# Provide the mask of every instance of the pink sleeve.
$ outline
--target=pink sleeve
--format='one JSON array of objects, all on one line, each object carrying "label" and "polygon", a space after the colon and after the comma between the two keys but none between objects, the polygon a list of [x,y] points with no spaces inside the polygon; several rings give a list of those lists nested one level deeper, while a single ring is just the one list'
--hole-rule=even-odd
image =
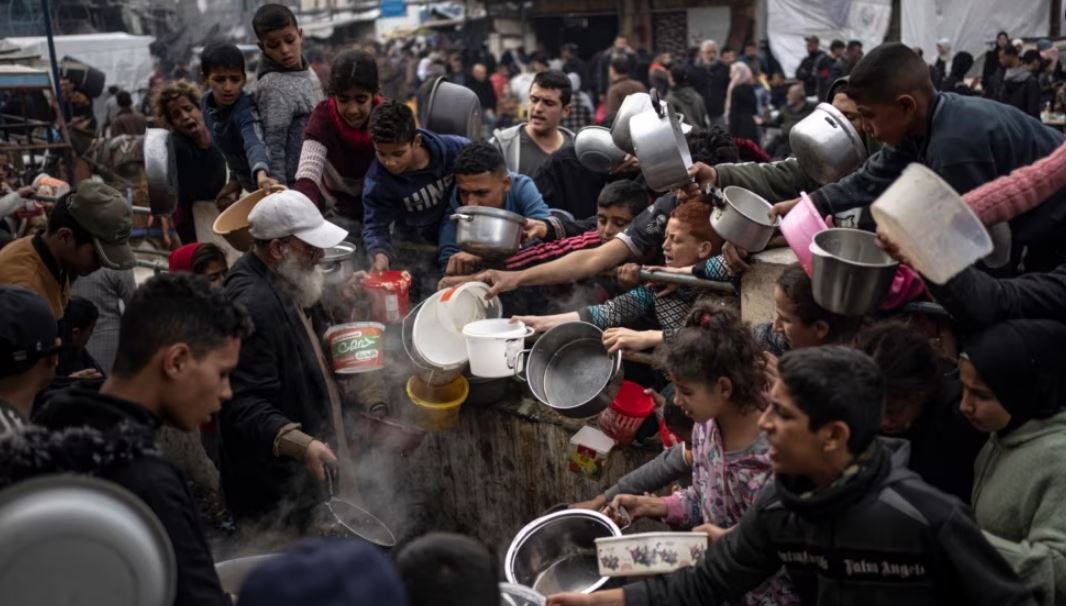
[{"label": "pink sleeve", "polygon": [[992,225],[1007,221],[1032,209],[1061,189],[1066,185],[1066,145],[1062,145],[1051,154],[1030,165],[1016,169],[1008,175],[997,178],[965,194],[964,200],[975,212],[985,225]]},{"label": "pink sleeve", "polygon": [[695,487],[690,487],[677,491],[665,498],[667,513],[663,521],[673,528],[688,528],[700,523],[699,518],[692,513],[699,512],[699,496],[696,492]]}]

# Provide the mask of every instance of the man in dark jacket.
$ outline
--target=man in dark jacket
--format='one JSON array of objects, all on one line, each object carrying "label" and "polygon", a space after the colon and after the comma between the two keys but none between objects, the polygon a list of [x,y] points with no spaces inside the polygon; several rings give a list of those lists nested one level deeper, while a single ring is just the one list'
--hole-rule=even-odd
[{"label": "man in dark jacket", "polygon": [[712,547],[695,567],[592,595],[566,594],[549,598],[548,606],[631,606],[735,603],[783,566],[804,606],[842,604],[931,606],[936,605],[1031,606],[1036,602],[1000,554],[988,543],[961,502],[934,489],[905,467],[904,444],[877,440],[885,383],[876,365],[865,353],[838,345],[791,351],[781,358],[770,404],[759,421],[769,440],[775,479],[733,529],[713,529]]},{"label": "man in dark jacket", "polygon": [[670,66],[670,77],[671,87],[666,99],[675,112],[683,115],[685,122],[692,126],[695,131],[704,131],[709,128],[710,122],[703,98],[693,87],[698,78],[696,68],[678,62]]},{"label": "man in dark jacket", "polygon": [[997,101],[1013,106],[1035,118],[1039,118],[1040,112],[1040,88],[1039,79],[1035,76],[1027,65],[1021,61],[1017,48],[1011,44],[999,51],[1000,64],[1005,70],[999,83],[995,97]]},{"label": "man in dark jacket", "polygon": [[337,444],[332,412],[341,406],[319,343],[318,334],[304,310],[320,301],[324,279],[317,263],[327,249],[340,243],[348,232],[324,220],[312,202],[300,193],[288,190],[265,197],[249,214],[250,234],[256,239],[252,249],[232,266],[224,285],[226,296],[248,309],[256,328],[242,348],[239,365],[233,374],[233,399],[223,407],[219,419],[222,436],[221,480],[228,508],[239,518],[252,519],[275,513],[285,503],[295,510],[282,523],[298,527],[309,522],[305,516],[316,503],[322,502],[322,491],[312,479],[325,480],[325,465],[333,465],[337,459],[328,443],[343,450],[348,446]]},{"label": "man in dark jacket", "polygon": [[703,97],[705,109],[711,124],[724,127],[725,123],[724,114],[726,96],[730,80],[730,67],[718,59],[718,47],[714,40],[705,40],[701,44],[695,67],[693,86]]},{"label": "man in dark jacket", "polygon": [[163,524],[173,546],[178,568],[176,604],[190,606],[230,604],[221,588],[209,548],[198,519],[197,508],[181,470],[163,458],[158,448],[159,428],[164,423],[183,431],[193,431],[217,412],[231,394],[229,376],[237,364],[241,341],[252,329],[247,314],[201,278],[186,274],[165,274],[148,280],[134,295],[122,318],[119,346],[112,375],[97,392],[75,387],[56,396],[41,410],[35,421],[55,434],[49,439],[30,429],[25,441],[38,446],[34,469],[15,467],[28,458],[3,454],[8,466],[0,474],[0,481],[16,481],[30,474],[64,472],[88,473],[119,484],[144,501]]},{"label": "man in dark jacket", "polygon": [[[805,38],[807,52],[807,56],[802,60],[796,71],[796,79],[804,84],[806,96],[811,97],[818,95],[818,82],[819,78],[818,67],[821,63],[825,62],[826,53],[819,48],[820,41],[817,36],[812,35]],[[827,80],[830,76],[826,74]],[[832,82],[831,78],[827,81]]]},{"label": "man in dark jacket", "polygon": [[943,285],[927,282],[927,286],[937,301],[966,329],[981,329],[1009,319],[1049,319],[1066,323],[1066,263],[1046,273],[1032,273],[1010,279],[998,279],[973,267],[966,269]]}]

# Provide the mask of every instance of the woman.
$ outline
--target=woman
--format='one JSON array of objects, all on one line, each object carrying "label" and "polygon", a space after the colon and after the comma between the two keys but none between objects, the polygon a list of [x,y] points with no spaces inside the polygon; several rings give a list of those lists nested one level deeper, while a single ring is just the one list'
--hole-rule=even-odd
[{"label": "woman", "polygon": [[731,80],[728,87],[725,110],[728,117],[729,131],[732,136],[751,140],[756,142],[760,140],[758,129],[755,120],[757,112],[757,101],[752,70],[745,64],[739,61],[732,64],[730,71]]},{"label": "woman", "polygon": [[999,50],[1012,43],[1009,36],[1006,31],[1000,31],[997,35],[995,44],[990,50],[986,51],[981,79],[981,84],[984,91],[984,96],[991,97],[995,94],[996,85],[1001,67],[999,61]]},{"label": "woman", "polygon": [[965,83],[964,79],[968,71],[972,68],[974,61],[973,57],[969,52],[961,51],[955,55],[952,61],[949,75],[944,79],[941,89],[942,92],[950,92],[968,96],[976,95],[972,89]]},{"label": "woman", "polygon": [[212,243],[193,243],[182,246],[170,253],[168,271],[173,272],[186,271],[205,277],[213,288],[221,288],[228,270],[228,262],[222,248]]}]

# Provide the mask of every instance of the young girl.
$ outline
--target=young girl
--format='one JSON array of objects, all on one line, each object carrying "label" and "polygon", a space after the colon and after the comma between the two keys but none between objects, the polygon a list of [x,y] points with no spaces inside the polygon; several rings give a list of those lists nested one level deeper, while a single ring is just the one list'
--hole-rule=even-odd
[{"label": "young girl", "polygon": [[[766,385],[760,348],[753,337],[750,327],[731,309],[698,304],[686,324],[666,347],[663,364],[675,386],[675,402],[695,423],[693,431],[693,486],[668,497],[621,495],[612,500],[612,509],[624,507],[633,518],[652,517],[663,519],[672,526],[706,532],[713,542],[738,523],[772,475],[768,441],[757,425],[765,402],[763,391]],[[782,573],[744,597],[743,604],[799,604],[787,579]]]},{"label": "young girl", "polygon": [[1066,604],[1066,508],[1066,478],[1061,471],[1066,458],[1066,412],[1062,407],[1066,393],[1066,351],[1061,347],[1066,337],[1066,324],[1044,320],[1014,320],[997,325],[976,336],[964,350],[958,366],[964,389],[960,410],[977,429],[990,434],[974,465],[975,481],[972,496],[974,518],[987,537],[1033,591],[1039,605]]},{"label": "young girl", "polygon": [[[589,306],[578,311],[549,316],[518,316],[517,319],[540,332],[566,322],[585,321],[604,329],[604,343],[612,353],[620,349],[637,351],[654,348],[670,338],[681,326],[701,291],[689,288],[681,288],[667,296],[660,297],[646,286],[640,286],[601,305]],[[694,200],[678,206],[668,220],[662,248],[667,266],[676,268],[704,264],[719,250],[721,242],[708,223],[712,206]],[[724,281],[730,278],[720,258],[716,270],[708,273],[707,279]],[[658,330],[635,330],[625,327],[635,325],[640,319],[659,324]]]},{"label": "young girl", "polygon": [[775,304],[775,318],[772,324],[761,324],[754,327],[756,337],[766,350],[778,356],[789,350],[831,344],[843,344],[852,338],[862,320],[833,313],[818,305],[813,296],[811,279],[798,263],[785,269],[776,282],[773,293]]},{"label": "young girl", "polygon": [[304,136],[295,188],[317,204],[324,199],[327,207],[348,219],[361,222],[363,213],[361,200],[363,179],[374,157],[374,149],[369,136],[368,124],[371,111],[385,100],[378,95],[378,73],[375,59],[365,52],[352,50],[341,53],[332,63],[327,89],[329,97],[317,105],[312,114]]}]

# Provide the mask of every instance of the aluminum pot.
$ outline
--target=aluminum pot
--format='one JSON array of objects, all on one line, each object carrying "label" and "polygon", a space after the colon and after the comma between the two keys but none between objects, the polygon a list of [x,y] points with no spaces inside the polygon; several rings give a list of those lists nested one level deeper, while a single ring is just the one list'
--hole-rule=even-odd
[{"label": "aluminum pot", "polygon": [[546,603],[546,597],[531,589],[522,585],[507,583],[499,583],[500,597],[500,606],[544,606]]},{"label": "aluminum pot", "polygon": [[457,221],[457,244],[461,250],[486,258],[498,258],[512,256],[521,246],[525,218],[516,213],[501,209],[479,206],[463,206],[458,208],[456,213],[450,216],[450,220]]},{"label": "aluminum pot", "polygon": [[835,313],[851,316],[861,316],[876,310],[889,292],[898,268],[898,263],[876,244],[875,233],[855,229],[835,228],[815,234],[811,247],[813,260],[812,273],[812,290],[815,301],[824,308]]},{"label": "aluminum pot", "polygon": [[472,140],[480,140],[482,131],[481,105],[477,95],[469,88],[449,82],[442,75],[431,84],[424,106],[419,102],[419,121],[423,128],[439,134],[448,134],[462,136]]},{"label": "aluminum pot", "polygon": [[543,595],[570,592],[592,593],[610,580],[599,575],[595,543],[596,538],[621,537],[621,530],[610,518],[596,511],[576,509],[570,509],[546,515],[536,519],[520,530],[511,543],[505,558],[505,575],[509,583],[524,585]]},{"label": "aluminum pot", "polygon": [[611,127],[612,140],[618,148],[630,154],[634,154],[635,150],[631,136],[631,118],[639,114],[652,109],[651,96],[647,93],[632,93],[625,98],[616,115]]},{"label": "aluminum pot", "polygon": [[350,242],[345,241],[327,250],[318,264],[321,268],[324,275],[325,285],[336,286],[344,285],[355,271],[355,263],[354,258],[356,251],[356,245]]},{"label": "aluminum pot", "polygon": [[770,220],[767,213],[773,206],[760,196],[738,186],[729,186],[723,190],[710,219],[711,226],[722,238],[750,253],[758,252],[765,249],[775,230],[780,224],[780,219]]},{"label": "aluminum pot", "polygon": [[627,153],[616,146],[613,141],[611,131],[606,128],[598,126],[588,126],[581,129],[575,137],[574,146],[578,160],[584,168],[597,173],[608,173],[616,168],[624,162]]},{"label": "aluminum pot", "polygon": [[690,152],[677,115],[668,104],[658,102],[657,95],[653,93],[652,98],[653,108],[633,117],[630,122],[630,131],[636,155],[643,175],[648,186],[653,190],[663,192],[687,184],[691,179],[687,172],[692,163]]},{"label": "aluminum pot", "polygon": [[829,103],[820,103],[815,110],[791,129],[789,136],[790,146],[801,167],[810,177],[823,184],[835,182],[858,169],[867,160],[868,152],[860,134],[843,114]]},{"label": "aluminum pot", "polygon": [[145,133],[143,154],[145,165],[145,177],[148,188],[149,202],[153,215],[169,215],[173,213],[176,206],[178,190],[178,173],[176,163],[176,156],[170,131],[159,128],[148,128]]},{"label": "aluminum pot", "polygon": [[570,322],[552,328],[537,340],[531,349],[523,351],[516,362],[516,376],[527,381],[531,391],[538,400],[558,413],[568,417],[581,418],[593,416],[609,406],[617,394],[624,377],[621,351],[609,356],[602,342],[602,331],[594,325],[583,322]]}]

